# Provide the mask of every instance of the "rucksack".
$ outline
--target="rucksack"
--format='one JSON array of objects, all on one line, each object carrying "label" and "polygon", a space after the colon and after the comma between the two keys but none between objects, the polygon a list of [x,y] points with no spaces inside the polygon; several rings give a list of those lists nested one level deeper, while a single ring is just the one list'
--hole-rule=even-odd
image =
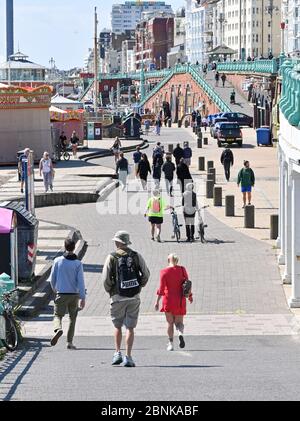
[{"label": "rucksack", "polygon": [[152,212],[155,213],[160,213],[161,209],[160,203],[160,199],[153,199],[152,204]]},{"label": "rucksack", "polygon": [[132,298],[140,292],[141,288],[140,284],[141,278],[139,270],[138,257],[136,252],[131,251],[125,255],[120,255],[114,252],[112,255],[116,261],[116,269],[117,273],[115,278],[117,287],[118,294],[121,296]]},{"label": "rucksack", "polygon": [[231,151],[229,149],[225,149],[224,154],[224,158],[222,159],[227,160],[231,160]]}]

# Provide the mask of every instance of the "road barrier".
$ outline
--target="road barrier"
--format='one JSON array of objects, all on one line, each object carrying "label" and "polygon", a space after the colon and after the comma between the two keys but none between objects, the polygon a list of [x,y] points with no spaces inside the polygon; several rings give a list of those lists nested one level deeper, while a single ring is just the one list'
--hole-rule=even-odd
[{"label": "road barrier", "polygon": [[214,168],[210,168],[207,174],[207,178],[208,180],[212,180],[214,183],[215,185],[216,183],[216,169]]},{"label": "road barrier", "polygon": [[197,142],[197,146],[198,148],[202,148],[202,138],[198,137]]},{"label": "road barrier", "polygon": [[206,137],[204,137],[204,145],[208,145],[208,138]]}]

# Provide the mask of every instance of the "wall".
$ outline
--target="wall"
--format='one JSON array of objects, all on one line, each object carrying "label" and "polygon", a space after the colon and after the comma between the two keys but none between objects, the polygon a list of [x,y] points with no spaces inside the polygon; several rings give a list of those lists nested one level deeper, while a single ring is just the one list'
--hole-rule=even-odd
[{"label": "wall", "polygon": [[18,151],[22,150],[26,147],[30,147],[35,153],[35,157],[41,157],[44,151],[52,151],[51,140],[50,116],[49,109],[0,109],[0,164],[16,163],[16,156]]},{"label": "wall", "polygon": [[[171,107],[173,121],[176,121],[186,114],[191,112],[193,109],[198,108],[199,103],[201,102],[205,104],[205,111],[203,110],[206,115],[219,112],[218,108],[207,96],[189,74],[179,74],[173,76],[158,93],[154,95],[145,103],[144,108],[148,110],[152,113],[158,113],[162,108],[163,101],[169,102]],[[175,112],[175,97],[178,102],[177,110]]]}]

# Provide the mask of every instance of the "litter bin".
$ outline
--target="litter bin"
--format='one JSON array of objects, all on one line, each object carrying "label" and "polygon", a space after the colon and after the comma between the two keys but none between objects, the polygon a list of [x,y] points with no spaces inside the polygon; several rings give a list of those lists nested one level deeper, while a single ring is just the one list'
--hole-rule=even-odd
[{"label": "litter bin", "polygon": [[0,274],[5,273],[13,279],[17,284],[18,278],[18,270],[17,265],[18,261],[17,254],[17,219],[15,214],[13,210],[8,209],[4,208],[0,208],[0,248],[1,252],[0,265]]},{"label": "litter bin", "polygon": [[272,145],[271,138],[271,131],[269,127],[267,126],[263,126],[257,129],[256,128],[257,140],[257,146],[262,145],[270,146]]},{"label": "litter bin", "polygon": [[28,212],[22,203],[16,202],[3,202],[0,206],[14,211],[16,215],[17,223],[17,229],[18,269],[18,276],[19,280],[30,280],[34,273],[36,262],[36,258],[38,234],[38,227],[39,223],[35,216]]}]

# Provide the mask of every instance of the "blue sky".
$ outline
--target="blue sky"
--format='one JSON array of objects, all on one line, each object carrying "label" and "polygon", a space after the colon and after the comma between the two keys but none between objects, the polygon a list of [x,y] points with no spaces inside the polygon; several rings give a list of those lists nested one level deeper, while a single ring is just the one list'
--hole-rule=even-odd
[{"label": "blue sky", "polygon": [[[99,17],[99,29],[110,26],[110,13],[112,4],[117,3],[123,3],[124,0],[14,0],[15,6],[15,51],[19,46],[21,51],[29,55],[31,60],[43,65],[48,65],[50,58],[54,57],[57,66],[62,69],[68,69],[77,66],[82,66],[84,58],[87,54],[88,48],[93,46],[93,15],[94,7],[97,6]],[[5,10],[5,0],[0,0],[0,62],[5,61],[6,51]],[[184,4],[185,0],[170,0],[165,2],[172,5],[175,10]]]}]

